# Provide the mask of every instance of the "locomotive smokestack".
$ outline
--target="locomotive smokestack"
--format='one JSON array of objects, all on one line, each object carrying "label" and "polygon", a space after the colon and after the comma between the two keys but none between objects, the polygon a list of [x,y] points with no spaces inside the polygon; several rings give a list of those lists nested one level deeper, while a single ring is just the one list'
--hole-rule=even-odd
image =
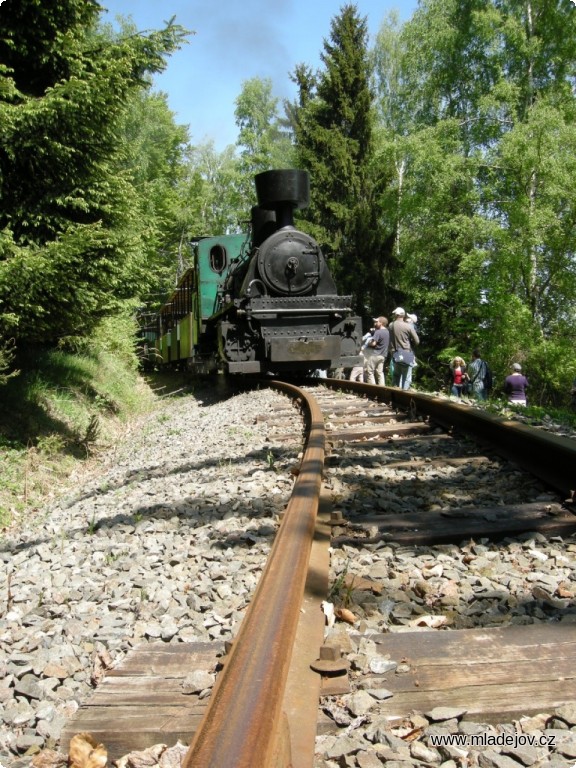
[{"label": "locomotive smokestack", "polygon": [[308,173],[305,171],[290,169],[266,171],[255,176],[255,183],[259,208],[275,211],[276,223],[279,228],[294,225],[293,211],[297,208],[303,209],[308,206],[310,201],[310,186]]},{"label": "locomotive smokestack", "polygon": [[277,230],[276,215],[273,210],[267,210],[258,206],[253,206],[251,210],[252,243],[253,247],[259,247],[262,242]]}]

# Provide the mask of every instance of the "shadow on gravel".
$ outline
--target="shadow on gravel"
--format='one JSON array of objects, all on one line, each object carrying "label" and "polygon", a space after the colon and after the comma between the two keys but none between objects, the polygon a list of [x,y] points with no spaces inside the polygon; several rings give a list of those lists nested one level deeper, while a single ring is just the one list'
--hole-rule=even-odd
[{"label": "shadow on gravel", "polygon": [[161,399],[187,397],[192,396],[197,402],[199,406],[206,407],[222,402],[244,391],[254,388],[256,380],[240,376],[228,376],[220,374],[201,376],[179,371],[154,371],[144,375],[144,379],[152,391]]},{"label": "shadow on gravel", "polygon": [[[83,532],[87,535],[95,535],[118,526],[142,527],[151,521],[178,518],[183,526],[195,523],[210,515],[212,520],[219,520],[229,515],[229,505],[223,508],[221,516],[217,512],[217,504],[212,498],[201,496],[191,496],[174,503],[157,503],[137,507],[129,513],[120,513],[94,521],[84,518],[82,523],[67,529],[66,536],[70,538]],[[168,484],[171,477],[192,472],[200,473],[194,482],[200,482],[201,473],[207,470],[221,473],[230,462],[236,465],[261,461],[263,472],[274,471],[267,464],[268,449],[249,452],[245,456],[226,459],[207,459],[203,461],[188,462],[175,466],[154,466],[127,473],[116,482],[105,482],[88,492],[79,494],[59,505],[64,510],[89,499],[113,494],[120,489],[153,478],[165,479]],[[54,539],[51,535],[41,535],[14,546],[6,539],[0,543],[0,552],[22,552]],[[256,510],[250,503],[238,503],[234,510],[235,515],[248,517],[255,520],[259,517],[269,517],[277,511],[269,509]],[[275,530],[265,524],[263,533],[258,533],[252,528],[246,532],[249,538],[223,533],[222,541],[230,540],[230,546],[236,541],[250,545],[250,541],[255,535],[273,538]],[[290,477],[286,473],[286,496],[278,494],[283,507],[289,495],[292,484]],[[213,473],[206,477],[206,483],[213,482]],[[215,546],[226,546],[215,541]]]}]

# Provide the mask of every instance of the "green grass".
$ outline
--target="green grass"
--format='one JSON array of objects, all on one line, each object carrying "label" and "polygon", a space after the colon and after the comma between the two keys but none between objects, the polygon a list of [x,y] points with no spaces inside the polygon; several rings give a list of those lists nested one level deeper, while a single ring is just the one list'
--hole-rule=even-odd
[{"label": "green grass", "polygon": [[555,408],[546,408],[539,406],[532,406],[528,405],[525,410],[525,415],[529,422],[538,426],[547,421],[551,420],[556,423],[576,429],[576,412]]},{"label": "green grass", "polygon": [[536,406],[515,406],[502,399],[492,399],[481,403],[480,406],[490,413],[501,416],[517,416],[523,421],[537,427],[549,424],[551,422],[572,429],[576,429],[576,412],[565,408],[559,408]]},{"label": "green grass", "polygon": [[4,527],[22,522],[28,515],[38,511],[55,495],[55,489],[61,485],[76,463],[71,456],[59,451],[54,451],[57,440],[53,439],[47,452],[45,443],[39,442],[38,447],[34,446],[11,445],[0,439],[0,526]]},{"label": "green grass", "polygon": [[111,444],[123,423],[152,407],[156,399],[151,389],[138,373],[136,359],[101,344],[93,344],[93,348],[70,351],[39,348],[30,348],[17,359],[18,375],[8,379],[0,389],[1,408],[0,419],[0,528],[32,521],[65,486],[66,481],[73,469],[85,464]]}]

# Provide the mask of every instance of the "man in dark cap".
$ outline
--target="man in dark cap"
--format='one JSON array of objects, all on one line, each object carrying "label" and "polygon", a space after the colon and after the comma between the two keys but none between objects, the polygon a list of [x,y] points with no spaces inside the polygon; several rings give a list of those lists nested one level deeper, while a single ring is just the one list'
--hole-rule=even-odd
[{"label": "man in dark cap", "polygon": [[374,319],[374,331],[372,335],[372,341],[369,342],[369,347],[373,353],[367,357],[366,362],[367,383],[372,384],[385,385],[384,365],[387,357],[390,338],[388,327],[388,321],[386,317],[380,316]]}]

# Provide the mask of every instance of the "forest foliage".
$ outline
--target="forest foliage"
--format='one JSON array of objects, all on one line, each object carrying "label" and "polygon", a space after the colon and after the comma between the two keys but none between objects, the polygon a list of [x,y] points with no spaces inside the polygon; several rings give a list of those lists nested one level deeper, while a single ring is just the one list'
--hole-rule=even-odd
[{"label": "forest foliage", "polygon": [[158,302],[187,264],[189,239],[198,235],[238,231],[254,202],[253,174],[274,167],[301,167],[311,172],[312,202],[302,223],[321,241],[342,292],[352,293],[356,308],[366,322],[400,303],[418,315],[421,341],[417,382],[439,387],[448,359],[481,348],[501,383],[513,362],[521,362],[530,379],[533,403],[565,403],[576,372],[576,198],[573,193],[576,158],[576,8],[567,0],[421,0],[413,17],[402,25],[393,14],[384,20],[374,41],[356,5],[346,4],[334,18],[316,72],[305,62],[286,75],[296,84],[297,98],[280,106],[268,79],[247,80],[236,102],[237,144],[218,153],[210,143],[193,143],[186,126],[178,125],[164,94],[152,91],[152,78],[191,34],[172,21],[156,32],[142,34],[127,20],[118,32],[100,24],[100,6],[91,0],[3,0],[0,30],[0,382],[13,372],[15,352],[30,345],[73,346],[74,339],[90,337],[103,319]]},{"label": "forest foliage", "polygon": [[[44,4],[7,0],[2,5],[0,44],[0,333],[3,339],[14,339],[17,348],[28,344],[55,344],[67,337],[89,335],[102,318],[119,312],[123,303],[136,297],[146,281],[147,257],[153,258],[161,242],[146,225],[155,175],[145,171],[154,161],[151,142],[136,159],[130,156],[136,146],[129,134],[130,113],[152,74],[164,68],[166,57],[180,45],[186,31],[174,24],[143,37],[128,28],[114,38],[97,26],[101,8],[94,2],[71,0]],[[143,195],[137,186],[143,181],[148,183]]]}]

